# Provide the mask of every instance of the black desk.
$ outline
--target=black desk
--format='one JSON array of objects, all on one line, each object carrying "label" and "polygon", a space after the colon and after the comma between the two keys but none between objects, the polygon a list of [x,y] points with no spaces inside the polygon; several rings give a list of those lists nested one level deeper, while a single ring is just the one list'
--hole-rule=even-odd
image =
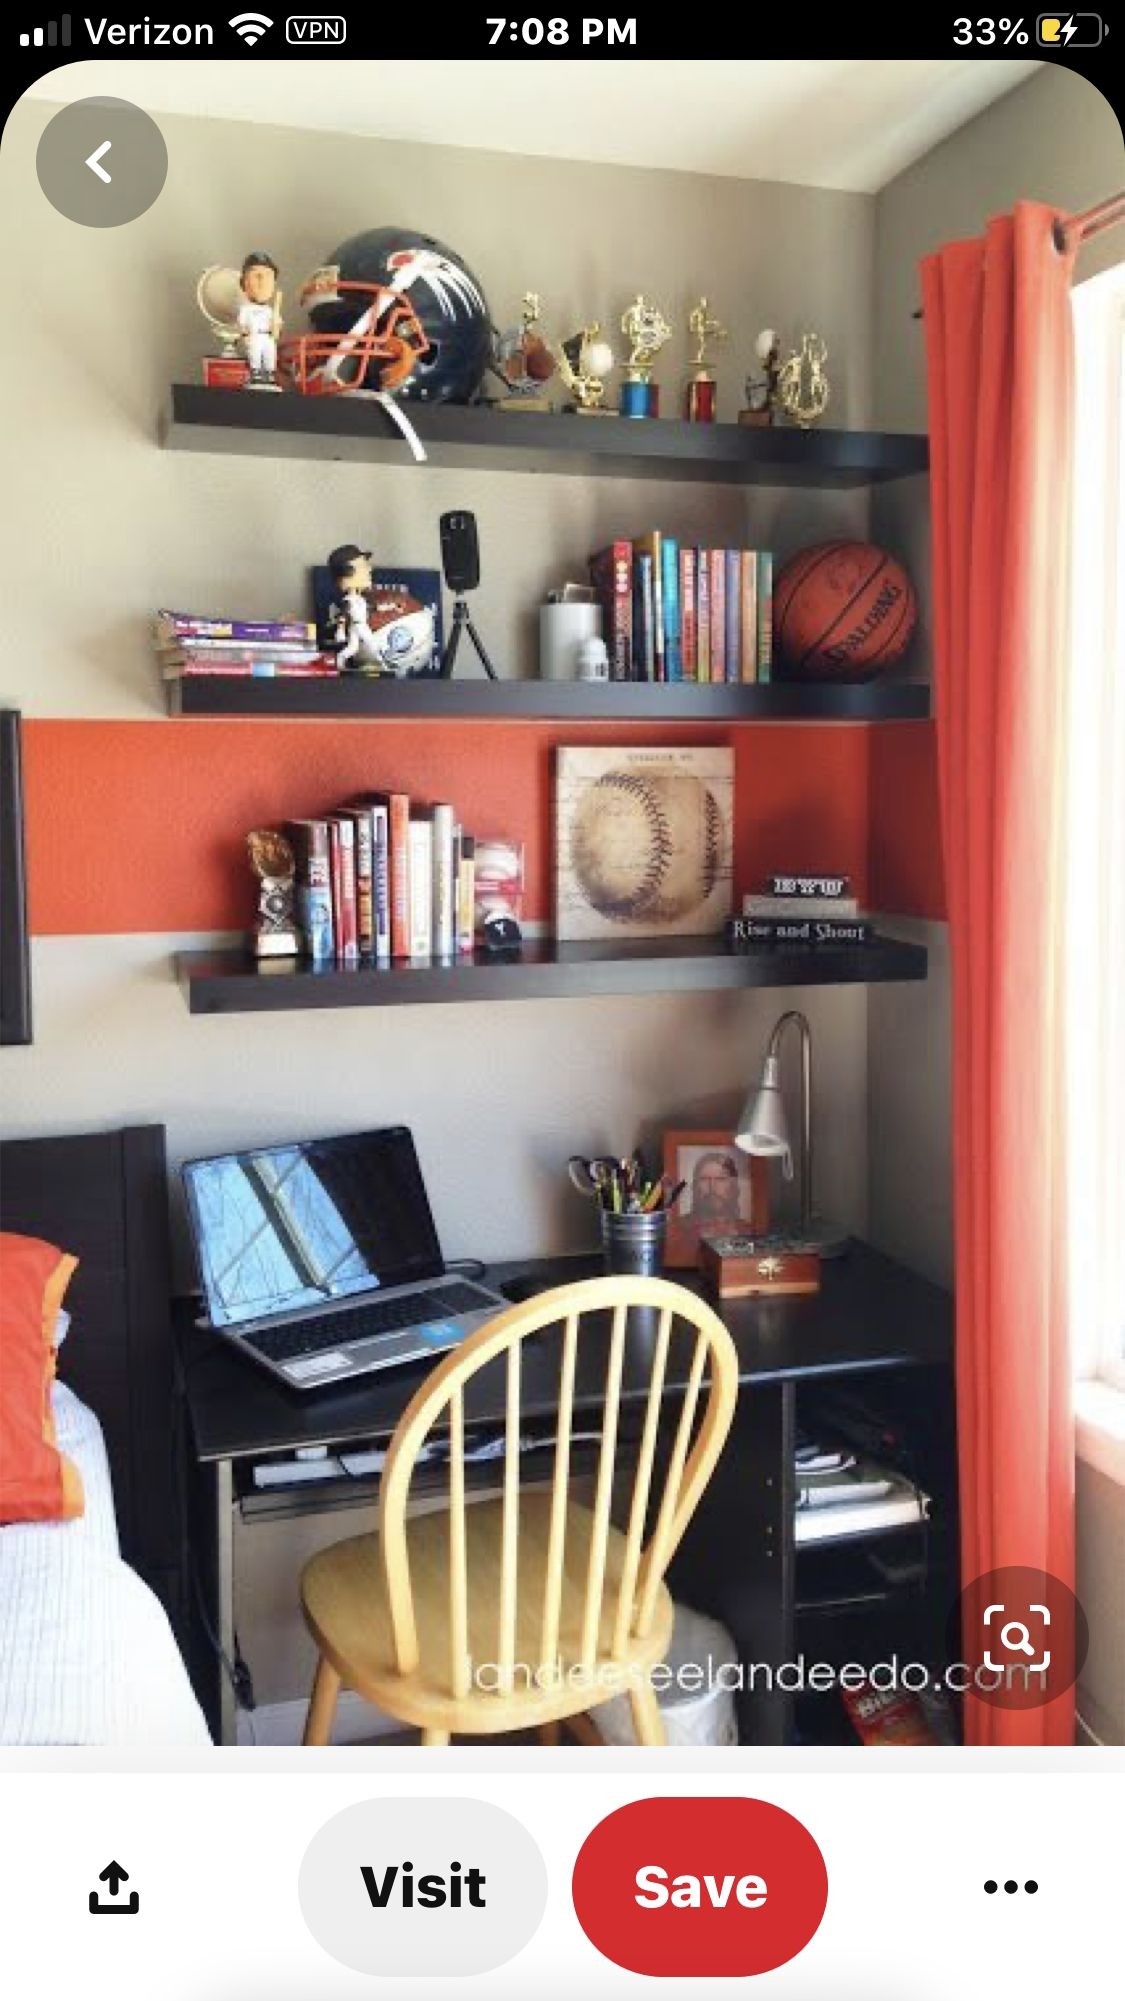
[{"label": "black desk", "polygon": [[[725,1619],[746,1658],[767,1662],[793,1659],[796,1640],[793,1455],[799,1387],[877,1371],[938,1371],[947,1393],[952,1361],[952,1303],[948,1293],[858,1242],[844,1258],[824,1264],[822,1290],[814,1296],[729,1303],[723,1314],[737,1345],[743,1394],[729,1443],[670,1577],[690,1577],[689,1600]],[[235,1624],[231,1552],[239,1463],[307,1447],[385,1444],[427,1369],[410,1365],[364,1377],[346,1387],[299,1396],[237,1356],[229,1345],[196,1328],[186,1301],[176,1317],[195,1468],[197,1559],[214,1634],[233,1659]],[[491,1285],[531,1272],[547,1287],[592,1275],[601,1268],[596,1257],[498,1264],[486,1274]],[[792,1722],[789,1699],[774,1695],[744,1705],[743,1732],[751,1741],[785,1741]],[[554,1411],[558,1367],[532,1349],[523,1368],[523,1409],[528,1420]],[[466,1393],[466,1416],[476,1423],[504,1422],[505,1378],[502,1365],[482,1371]],[[577,1411],[599,1409],[604,1378],[596,1341],[582,1344],[575,1398]],[[648,1350],[625,1362],[623,1407],[647,1395]],[[213,1706],[224,1742],[234,1741],[234,1698],[225,1674]],[[685,1385],[671,1376],[664,1395],[673,1402]],[[952,1494],[934,1496],[952,1521]]]}]

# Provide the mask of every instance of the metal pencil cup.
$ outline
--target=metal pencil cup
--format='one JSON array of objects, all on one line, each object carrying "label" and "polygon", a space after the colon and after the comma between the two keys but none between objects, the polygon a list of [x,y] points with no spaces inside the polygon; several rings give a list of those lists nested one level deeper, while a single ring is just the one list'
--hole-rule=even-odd
[{"label": "metal pencil cup", "polygon": [[600,1208],[601,1235],[606,1268],[609,1273],[659,1277],[663,1268],[666,1231],[666,1213],[663,1209],[650,1213],[620,1213]]}]

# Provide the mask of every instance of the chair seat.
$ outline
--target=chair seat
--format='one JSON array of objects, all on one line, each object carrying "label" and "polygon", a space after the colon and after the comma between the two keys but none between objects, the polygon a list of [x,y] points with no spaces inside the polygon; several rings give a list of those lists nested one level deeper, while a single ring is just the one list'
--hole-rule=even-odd
[{"label": "chair seat", "polygon": [[444,1510],[417,1515],[406,1524],[419,1652],[419,1667],[404,1677],[395,1666],[383,1565],[377,1532],[339,1542],[314,1557],[303,1571],[301,1590],[305,1617],[317,1645],[348,1687],[407,1724],[460,1734],[502,1732],[576,1715],[621,1690],[631,1672],[662,1660],[671,1640],[674,1604],[663,1582],[659,1587],[652,1627],[643,1641],[631,1638],[621,1659],[609,1661],[627,1542],[617,1530],[609,1529],[595,1677],[581,1671],[581,1631],[593,1515],[577,1503],[568,1503],[556,1673],[536,1679],[541,1647],[551,1496],[548,1492],[521,1495],[514,1681],[510,1691],[497,1690],[501,1569],[502,1502],[480,1502],[466,1509],[469,1651],[474,1675],[468,1697],[454,1696],[451,1681],[449,1518]]}]

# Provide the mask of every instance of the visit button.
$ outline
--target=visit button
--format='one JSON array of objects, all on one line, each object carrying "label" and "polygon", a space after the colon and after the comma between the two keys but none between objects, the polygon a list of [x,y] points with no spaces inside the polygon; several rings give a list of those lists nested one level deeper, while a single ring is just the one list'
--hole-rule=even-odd
[{"label": "visit button", "polygon": [[790,1961],[811,1941],[824,1915],[828,1891],[827,1870],[817,1843],[798,1819],[768,1802],[739,1797],[646,1799],[623,1806],[597,1825],[580,1850],[573,1873],[572,1895],[579,1924],[602,1956],[636,1974],[673,1977],[744,1976],[768,1972]]}]

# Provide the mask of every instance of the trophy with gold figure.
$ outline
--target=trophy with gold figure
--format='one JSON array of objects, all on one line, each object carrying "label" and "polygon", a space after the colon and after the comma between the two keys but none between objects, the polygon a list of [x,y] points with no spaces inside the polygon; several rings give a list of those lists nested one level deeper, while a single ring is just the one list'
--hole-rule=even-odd
[{"label": "trophy with gold figure", "polygon": [[605,380],[614,368],[614,355],[609,343],[602,338],[600,323],[594,322],[579,329],[577,333],[560,343],[556,356],[560,376],[575,400],[567,406],[570,411],[585,415],[610,414],[602,408],[605,391]]},{"label": "trophy with gold figure", "polygon": [[622,316],[621,329],[630,343],[620,401],[620,414],[629,418],[657,417],[659,391],[651,379],[655,357],[671,337],[672,328],[658,308],[646,302],[642,294],[638,294]]},{"label": "trophy with gold figure", "polygon": [[829,383],[824,364],[827,359],[827,347],[822,338],[814,333],[804,333],[799,349],[794,349],[781,367],[778,378],[778,393],[780,402],[787,414],[801,428],[810,428],[823,415],[829,400]]},{"label": "trophy with gold figure", "polygon": [[714,422],[716,415],[716,384],[714,371],[707,361],[708,342],[721,343],[727,339],[727,329],[710,314],[707,298],[702,296],[688,316],[688,331],[696,343],[692,372],[687,384],[685,403],[685,416],[688,421],[704,423]]}]

